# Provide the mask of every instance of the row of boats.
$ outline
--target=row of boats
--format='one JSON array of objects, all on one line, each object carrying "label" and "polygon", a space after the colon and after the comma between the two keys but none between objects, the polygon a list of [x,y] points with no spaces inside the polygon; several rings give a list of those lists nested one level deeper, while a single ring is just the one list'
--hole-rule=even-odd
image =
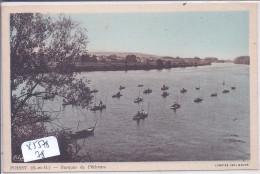
[{"label": "row of boats", "polygon": [[[137,115],[134,115],[133,120],[138,120],[146,118],[148,115],[148,111],[139,111],[135,114]],[[91,111],[101,111],[104,109],[106,109],[106,104],[104,104],[101,100],[100,103],[98,105],[94,104],[93,107],[90,108]],[[169,92],[166,92],[169,90],[169,86],[166,86],[165,84],[161,87],[161,91],[163,91],[161,95],[162,97],[166,97],[169,96]],[[120,91],[125,89],[125,86],[121,86],[120,84],[119,88],[119,92],[115,93],[117,94],[112,95],[112,98],[119,98],[122,96],[123,96],[121,92]],[[173,105],[171,105],[171,109],[176,110],[180,108],[181,106],[181,105],[178,101],[174,101]],[[140,91],[138,97],[134,99],[134,103],[138,103],[143,102],[143,98],[141,97],[140,96]],[[149,87],[143,91],[143,94],[148,94],[152,93],[152,89],[150,89]],[[198,97],[194,99],[195,104],[203,101],[203,99],[202,97]],[[63,101],[63,105],[67,105],[72,104],[74,103],[71,101],[67,102]],[[187,89],[183,88],[180,91],[180,93],[184,93],[183,94],[187,92]],[[229,93],[229,89],[225,89],[221,92],[224,93]],[[89,91],[92,93],[96,93],[99,91],[96,89]],[[211,97],[217,97],[217,92],[211,94]],[[140,84],[136,87],[142,87],[145,85]],[[195,87],[196,90],[200,90],[200,87]],[[237,88],[233,86],[231,89],[234,90]],[[226,83],[223,83],[223,87],[225,84]]]},{"label": "row of boats", "polygon": [[[163,86],[161,89],[163,92],[161,96],[166,97],[169,95],[169,92],[166,91],[170,88],[168,86],[164,85]],[[140,102],[144,100],[140,97],[140,93],[139,95],[134,101],[135,103],[139,103]],[[148,88],[143,91],[144,94],[148,94],[152,93],[152,89]],[[122,96],[124,96],[119,92],[117,93],[116,94],[111,97],[113,98],[118,98]],[[186,93],[187,91],[188,90],[184,88],[180,90],[180,93]],[[216,97],[217,95],[217,93],[216,92],[211,94],[211,97]],[[221,92],[223,93],[229,93],[229,91],[230,90],[226,89]],[[125,89],[125,87],[120,86],[119,88],[120,90]],[[197,87],[194,89],[199,90],[200,90],[200,87]],[[232,90],[234,90],[237,88],[235,87],[231,87]],[[138,85],[138,87],[142,87],[144,85]],[[198,101],[199,102],[200,100],[199,99],[194,102]]]},{"label": "row of boats", "polygon": [[[133,120],[137,120],[144,119],[147,117],[148,117],[148,111],[146,112],[142,110],[142,112],[138,111],[135,116],[134,114]],[[163,86],[161,89],[163,91],[162,96],[165,97],[169,95],[169,92],[166,91],[170,88],[168,86],[164,85]],[[173,109],[175,112],[179,107],[180,109],[181,105],[178,101],[174,101],[173,106],[172,104],[171,109]],[[195,104],[196,103],[199,103],[203,101],[203,99],[202,97],[198,97],[194,99]],[[144,100],[138,96],[134,101],[136,103],[138,103]],[[187,91],[188,90],[184,88],[180,90],[180,93],[186,93]],[[148,93],[148,89],[151,93],[153,91],[149,88],[144,91],[144,94],[146,94]],[[211,94],[211,97],[217,97],[217,92]],[[229,93],[229,90],[227,89],[225,89],[221,92],[224,93]],[[237,88],[233,86],[231,89],[234,90]],[[200,87],[197,87],[194,89],[199,90],[200,90]],[[225,84],[226,83],[223,83],[223,87]],[[149,106],[148,109],[149,111]],[[139,85],[138,86],[139,88]]]},{"label": "row of boats", "polygon": [[[94,130],[96,126],[96,122],[94,126],[77,132],[71,135],[74,139],[86,138],[87,137],[94,134]],[[138,110],[136,114],[134,115],[132,119],[138,121],[142,119],[142,120],[148,117],[149,107],[149,102],[147,111],[142,110]],[[93,104],[95,105],[91,108],[89,109],[92,111],[96,111],[106,109],[106,104],[104,104],[101,100],[99,104],[99,105]],[[179,103],[177,98],[177,100],[169,107],[175,111],[181,107],[180,101]],[[163,91],[162,96],[165,97],[169,95],[169,92],[166,91],[169,90],[169,87],[165,85],[163,85],[161,89]],[[124,89],[126,88],[124,86],[120,86],[119,89],[120,90],[117,94],[113,95],[112,98],[118,98],[122,96],[121,92],[120,91]],[[134,101],[134,103],[138,103],[138,104],[144,100],[142,99],[144,98],[140,97],[140,93],[139,91],[139,95]],[[203,99],[202,97],[198,97],[194,99],[195,104],[203,101]],[[146,94],[152,93],[152,89],[148,88],[144,90],[143,93]],[[188,90],[184,88],[180,90],[180,93],[186,93],[187,91]],[[221,92],[224,93],[229,93],[229,89],[225,89]],[[217,92],[211,94],[211,97],[217,97]],[[92,93],[96,93],[99,91],[95,89],[90,92]],[[70,103],[63,101],[65,105],[72,104]],[[200,87],[196,87],[195,89],[200,91]],[[237,88],[233,86],[231,89],[234,90]],[[137,86],[140,87],[144,87],[141,84]],[[223,86],[225,85],[223,82]]]}]

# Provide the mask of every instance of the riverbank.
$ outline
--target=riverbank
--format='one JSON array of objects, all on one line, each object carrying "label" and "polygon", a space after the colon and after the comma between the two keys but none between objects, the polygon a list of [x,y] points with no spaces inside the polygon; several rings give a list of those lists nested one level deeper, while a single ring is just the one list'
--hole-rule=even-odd
[{"label": "riverbank", "polygon": [[117,63],[102,63],[98,62],[100,63],[77,63],[74,69],[74,71],[78,72],[91,71],[118,71],[137,70],[144,70],[163,69],[168,69],[181,67],[182,68],[195,66],[202,66],[211,65],[211,62],[194,62],[190,63],[186,62],[167,64],[160,64],[162,65],[154,64],[139,64],[137,63],[133,64]]}]

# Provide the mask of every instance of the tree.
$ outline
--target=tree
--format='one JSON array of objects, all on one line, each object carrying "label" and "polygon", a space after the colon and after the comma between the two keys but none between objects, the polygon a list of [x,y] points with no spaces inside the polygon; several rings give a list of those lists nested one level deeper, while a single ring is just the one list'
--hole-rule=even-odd
[{"label": "tree", "polygon": [[[45,110],[42,106],[45,100],[52,100],[56,97],[63,98],[64,101],[70,101],[72,105],[79,106],[83,108],[87,107],[91,101],[92,97],[90,90],[86,85],[90,82],[85,78],[79,79],[72,73],[76,58],[87,53],[86,47],[88,42],[85,28],[82,28],[78,22],[74,21],[70,18],[62,15],[51,17],[47,15],[28,13],[14,13],[10,15],[10,44],[11,48],[10,52],[11,60],[11,110],[12,132],[12,153],[21,153],[20,148],[21,142],[39,138],[44,135],[50,134],[45,127],[45,123],[52,122],[56,119],[58,111]],[[59,138],[64,137],[68,142],[75,143],[66,136],[67,132],[56,129],[55,135]],[[72,150],[67,151],[67,146],[62,149],[72,156]],[[37,101],[36,104],[31,101]],[[62,159],[64,155],[59,158]],[[73,160],[72,158],[67,160]]]},{"label": "tree", "polygon": [[112,61],[116,61],[117,59],[117,55],[114,54],[112,55],[107,56],[107,59],[110,59]]},{"label": "tree", "polygon": [[81,61],[84,62],[89,62],[90,60],[90,56],[87,54],[83,54],[81,57]]},{"label": "tree", "polygon": [[136,55],[132,54],[128,55],[127,55],[125,59],[126,62],[131,63],[136,63],[137,62],[137,58]]},{"label": "tree", "polygon": [[91,62],[97,63],[97,56],[96,55],[92,55],[91,59],[90,57]]},{"label": "tree", "polygon": [[156,62],[159,69],[163,68],[163,61],[160,59],[159,58]]},{"label": "tree", "polygon": [[166,69],[167,68],[171,68],[171,61],[169,59],[165,64]]},{"label": "tree", "polygon": [[250,57],[248,56],[240,56],[236,58],[235,57],[234,63],[237,64],[248,64],[249,66],[250,62]]}]

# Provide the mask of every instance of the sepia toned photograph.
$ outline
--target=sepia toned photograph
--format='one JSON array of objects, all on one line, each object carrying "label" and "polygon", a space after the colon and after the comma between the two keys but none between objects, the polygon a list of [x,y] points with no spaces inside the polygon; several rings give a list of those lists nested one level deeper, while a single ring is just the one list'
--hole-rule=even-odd
[{"label": "sepia toned photograph", "polygon": [[[218,10],[214,11],[192,10],[190,11],[130,12],[85,12],[81,11],[72,13],[60,12],[8,12],[8,22],[9,52],[9,73],[10,119],[10,130],[10,162],[14,165],[28,164],[22,144],[27,142],[28,151],[34,148],[46,148],[35,152],[35,157],[29,163],[43,164],[48,163],[60,163],[59,169],[69,169],[66,164],[89,163],[99,163],[86,168],[106,170],[106,162],[216,162],[227,161],[236,163],[240,161],[248,168],[252,158],[252,133],[250,129],[252,122],[251,84],[251,63],[257,64],[257,56],[251,52],[250,29],[250,10]],[[47,157],[47,151],[53,146],[45,138],[40,145],[40,138],[53,137],[57,140],[59,153],[55,156]],[[184,9],[186,4],[180,4]]]}]

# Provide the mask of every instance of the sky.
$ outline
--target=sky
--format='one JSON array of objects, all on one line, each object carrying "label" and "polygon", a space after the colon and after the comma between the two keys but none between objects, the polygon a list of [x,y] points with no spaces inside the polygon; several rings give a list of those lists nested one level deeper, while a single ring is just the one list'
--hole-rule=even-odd
[{"label": "sky", "polygon": [[82,25],[87,28],[89,41],[88,47],[88,51],[93,52],[99,51],[102,52],[133,52],[151,54],[160,56],[187,57],[193,57],[197,56],[201,58],[210,57],[216,57],[220,59],[233,59],[236,57],[249,54],[249,11],[225,11],[223,12],[179,12],[145,13],[99,13],[77,14],[71,14],[72,18],[81,22]]}]

